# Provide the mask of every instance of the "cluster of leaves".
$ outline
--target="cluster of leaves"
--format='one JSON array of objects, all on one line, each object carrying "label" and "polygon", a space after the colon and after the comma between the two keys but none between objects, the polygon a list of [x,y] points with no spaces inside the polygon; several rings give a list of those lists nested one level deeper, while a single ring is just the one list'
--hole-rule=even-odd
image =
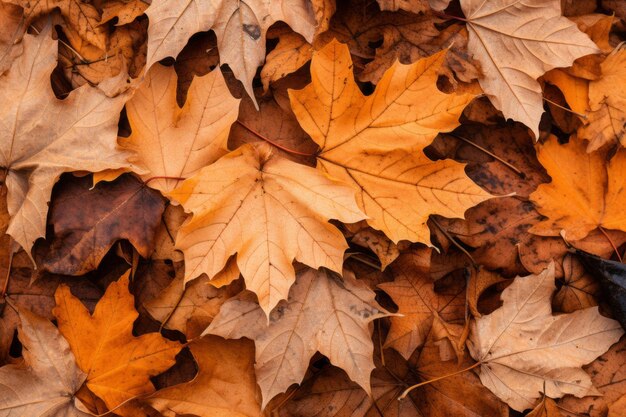
[{"label": "cluster of leaves", "polygon": [[626,272],[620,258],[626,238],[626,49],[620,49],[626,30],[626,5],[621,1],[570,0],[264,0],[0,0],[0,165],[3,169],[0,202],[0,416],[363,416],[510,416],[529,410],[529,416],[620,416],[626,414],[626,338]]}]

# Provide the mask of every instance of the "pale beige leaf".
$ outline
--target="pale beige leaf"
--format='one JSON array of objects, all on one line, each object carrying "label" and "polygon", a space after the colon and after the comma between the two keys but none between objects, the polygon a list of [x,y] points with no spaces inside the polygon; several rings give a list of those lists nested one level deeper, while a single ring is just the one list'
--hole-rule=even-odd
[{"label": "pale beige leaf", "polygon": [[185,222],[177,234],[177,248],[184,252],[186,266],[185,283],[205,273],[211,278],[221,271],[230,257],[237,252],[237,264],[245,280],[247,288],[257,294],[261,306],[268,315],[280,300],[287,298],[289,288],[296,278],[292,264],[294,259],[316,268],[323,266],[341,272],[344,251],[347,247],[344,237],[336,227],[328,223],[328,219],[336,219],[350,224],[364,218],[356,204],[352,188],[329,178],[315,169],[295,163],[274,154],[269,144],[261,143],[257,145],[246,144],[207,167],[169,194],[171,198],[181,203],[187,212],[193,212],[193,217]]},{"label": "pale beige leaf", "polygon": [[481,64],[483,77],[479,78],[479,83],[496,108],[502,111],[505,117],[522,122],[534,131],[535,139],[539,138],[539,122],[543,111],[542,90],[536,79],[552,68],[569,66],[579,57],[600,52],[596,45],[583,33],[577,28],[576,24],[561,16],[560,0],[461,0],[461,5],[468,22],[469,40],[468,49]]},{"label": "pale beige leaf", "polygon": [[370,375],[375,366],[372,359],[373,349],[368,323],[387,314],[374,299],[375,295],[366,285],[347,274],[343,279],[325,270],[318,271],[306,268],[300,273],[290,292],[288,301],[280,304],[270,315],[268,326],[263,311],[250,297],[239,297],[228,301],[204,334],[214,334],[229,338],[249,337],[256,343],[256,369],[257,381],[263,393],[263,407],[276,395],[284,391],[292,384],[301,382],[308,367],[309,360],[316,351],[326,355],[333,364],[345,370],[349,377],[371,394]]},{"label": "pale beige leaf", "polygon": [[270,26],[279,20],[285,22],[295,31],[303,35],[308,42],[312,42],[316,27],[316,16],[313,9],[307,0],[243,0],[237,1],[223,0],[211,1],[189,0],[155,0],[146,11],[151,21],[149,32],[147,68],[166,56],[176,56],[194,33],[213,29],[217,36],[221,62],[229,66],[236,78],[240,79],[250,97],[254,99],[252,81],[258,68],[265,60],[265,35]]},{"label": "pale beige leaf", "polygon": [[24,35],[24,52],[0,78],[0,165],[8,170],[6,183],[8,188],[8,210],[12,217],[8,232],[28,253],[37,238],[44,236],[50,193],[54,184],[62,173],[81,170],[94,172],[112,168],[119,168],[129,165],[126,161],[128,154],[118,149],[116,143],[119,114],[128,96],[123,94],[111,99],[99,89],[85,85],[73,91],[63,101],[56,98],[50,85],[50,74],[57,64],[57,41],[52,40],[50,25],[37,36]]},{"label": "pale beige leaf", "polygon": [[[213,71],[203,77],[195,77],[190,86],[184,106],[179,109],[176,99],[177,76],[174,67],[165,67],[155,63],[147,74],[145,80],[126,105],[127,113],[132,132],[130,138],[119,138],[120,145],[135,154],[131,160],[144,181],[154,177],[188,178],[227,153],[226,143],[231,125],[237,118],[240,100],[236,99],[231,95],[220,71]],[[171,191],[182,181],[174,179],[153,179],[147,185],[163,192]]]},{"label": "pale beige leaf", "polygon": [[24,365],[7,365],[0,368],[0,416],[5,417],[19,416],[30,417],[88,417],[89,415],[78,410],[76,406],[74,395],[86,379],[86,374],[81,371],[76,364],[68,343],[61,335],[55,326],[47,320],[26,310],[19,310],[21,324],[18,331],[19,339],[23,345]]},{"label": "pale beige leaf", "polygon": [[572,313],[554,316],[551,311],[551,296],[555,289],[554,278],[554,263],[540,274],[517,278],[501,295],[503,306],[492,313],[477,319],[472,325],[468,346],[472,357],[481,363],[480,378],[482,383],[515,410],[522,411],[535,406],[542,393],[551,398],[560,398],[567,393],[579,397],[598,394],[589,376],[581,367],[606,352],[613,343],[617,342],[624,332],[617,321],[600,316],[597,306]]},{"label": "pale beige leaf", "polygon": [[402,239],[430,244],[430,234],[426,222],[431,214],[438,214],[448,217],[462,217],[466,209],[492,196],[472,182],[464,173],[463,165],[449,160],[432,162],[422,151],[440,131],[451,131],[459,124],[458,119],[463,109],[472,99],[471,95],[444,94],[436,88],[437,73],[445,58],[445,51],[410,65],[394,64],[385,74],[372,95],[364,97],[354,80],[350,55],[347,46],[333,41],[314,54],[311,66],[312,83],[302,90],[290,92],[292,108],[301,125],[322,148],[318,156],[318,168],[329,175],[352,185],[357,191],[357,201],[369,218],[368,223],[376,229],[382,230],[394,243]]}]

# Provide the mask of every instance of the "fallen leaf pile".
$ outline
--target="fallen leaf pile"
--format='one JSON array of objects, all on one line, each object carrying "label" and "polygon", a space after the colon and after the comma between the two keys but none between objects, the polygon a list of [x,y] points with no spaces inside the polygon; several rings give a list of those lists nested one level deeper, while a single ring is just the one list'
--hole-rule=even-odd
[{"label": "fallen leaf pile", "polygon": [[514,417],[621,417],[626,415],[626,113],[626,4],[611,0],[0,0],[0,417],[217,417]]}]

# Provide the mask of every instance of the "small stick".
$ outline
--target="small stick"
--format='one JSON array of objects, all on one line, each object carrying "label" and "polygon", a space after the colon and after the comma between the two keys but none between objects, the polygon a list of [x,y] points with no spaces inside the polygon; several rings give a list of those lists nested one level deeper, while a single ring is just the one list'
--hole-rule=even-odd
[{"label": "small stick", "polygon": [[479,366],[483,363],[481,362],[477,362],[472,365],[468,367],[452,373],[448,374],[426,381],[411,386],[404,391],[398,399],[398,400],[402,400],[407,396],[409,392],[416,388],[438,381],[459,374],[466,372]]},{"label": "small stick", "polygon": [[145,182],[144,180],[144,185],[146,185],[151,181],[158,179],[168,179],[184,181],[188,178],[181,177],[167,176],[155,176],[148,178]]},{"label": "small stick", "polygon": [[598,226],[599,229],[608,241],[612,247],[620,263],[624,263],[623,262],[622,258],[616,246],[606,231],[602,226]]},{"label": "small stick", "polygon": [[587,115],[576,112],[571,109],[565,107],[543,96],[543,100],[565,111],[569,112],[586,120],[587,119]]},{"label": "small stick", "polygon": [[279,144],[262,135],[246,125],[239,120],[235,121],[247,130],[261,139],[282,150],[286,152],[291,153],[296,155],[307,156],[311,157],[317,155],[302,152],[290,149]]},{"label": "small stick", "polygon": [[468,257],[472,264],[474,268],[478,268],[477,264],[469,252],[458,243],[449,233],[449,232],[444,229],[435,219],[431,217],[431,219],[433,222],[446,237],[459,249]]}]

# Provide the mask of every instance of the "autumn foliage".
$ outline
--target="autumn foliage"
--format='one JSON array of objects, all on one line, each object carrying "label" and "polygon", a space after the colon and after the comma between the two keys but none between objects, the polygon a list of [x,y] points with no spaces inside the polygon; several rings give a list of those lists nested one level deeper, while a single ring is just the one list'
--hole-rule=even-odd
[{"label": "autumn foliage", "polygon": [[626,264],[626,89],[626,1],[613,0],[0,0],[0,292],[0,417],[134,417],[445,416],[618,417],[626,415]]}]

